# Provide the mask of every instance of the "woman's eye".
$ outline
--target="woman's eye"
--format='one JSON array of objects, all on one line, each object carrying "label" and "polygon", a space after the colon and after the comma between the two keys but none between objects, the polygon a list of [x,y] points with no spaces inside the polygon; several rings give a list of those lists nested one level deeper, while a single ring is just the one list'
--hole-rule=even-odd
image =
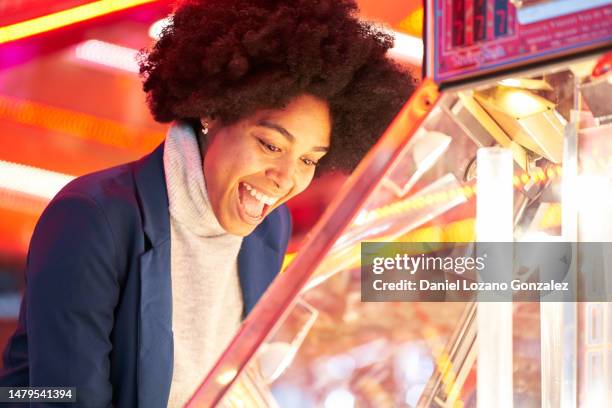
[{"label": "woman's eye", "polygon": [[280,152],[281,150],[281,149],[274,145],[268,143],[260,139],[259,140],[260,144],[265,147],[265,148],[271,152]]},{"label": "woman's eye", "polygon": [[312,160],[308,159],[303,159],[302,161],[308,166],[316,166],[318,163]]}]

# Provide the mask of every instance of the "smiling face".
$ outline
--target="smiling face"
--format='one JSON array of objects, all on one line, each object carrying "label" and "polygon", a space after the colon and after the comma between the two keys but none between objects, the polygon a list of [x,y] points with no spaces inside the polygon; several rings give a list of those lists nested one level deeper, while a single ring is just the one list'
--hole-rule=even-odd
[{"label": "smiling face", "polygon": [[302,95],[292,100],[284,109],[259,111],[229,126],[211,124],[203,149],[203,164],[207,190],[211,206],[221,226],[231,234],[246,236],[274,209],[302,191],[309,185],[314,175],[317,162],[325,155],[330,143],[331,119],[327,103],[310,95]]}]

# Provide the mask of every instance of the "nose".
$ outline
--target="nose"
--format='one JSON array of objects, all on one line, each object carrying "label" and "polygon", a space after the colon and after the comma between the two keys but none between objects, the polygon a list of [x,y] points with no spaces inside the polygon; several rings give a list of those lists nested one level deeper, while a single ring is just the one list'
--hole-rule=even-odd
[{"label": "nose", "polygon": [[272,181],[278,189],[279,193],[284,194],[288,192],[293,188],[294,184],[295,171],[296,171],[295,165],[286,160],[281,163],[277,163],[266,170],[266,177]]}]

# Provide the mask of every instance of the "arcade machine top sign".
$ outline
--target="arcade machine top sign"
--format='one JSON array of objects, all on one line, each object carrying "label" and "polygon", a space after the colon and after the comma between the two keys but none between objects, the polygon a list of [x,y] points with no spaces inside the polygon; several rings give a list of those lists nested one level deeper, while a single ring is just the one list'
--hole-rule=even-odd
[{"label": "arcade machine top sign", "polygon": [[428,10],[435,10],[427,16],[426,41],[428,46],[426,58],[426,75],[439,83],[450,82],[473,77],[500,69],[561,56],[604,45],[612,41],[612,0],[591,0],[587,1],[567,0],[427,0]]}]

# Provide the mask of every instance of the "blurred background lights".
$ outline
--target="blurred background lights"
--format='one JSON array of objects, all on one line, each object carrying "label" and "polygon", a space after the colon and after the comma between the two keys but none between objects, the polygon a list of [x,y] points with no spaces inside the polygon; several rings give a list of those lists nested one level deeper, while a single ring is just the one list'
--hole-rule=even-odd
[{"label": "blurred background lights", "polygon": [[0,188],[11,190],[23,193],[48,199],[53,198],[61,188],[62,188],[75,177],[30,166],[0,160]]},{"label": "blurred background lights", "polygon": [[413,11],[404,19],[398,25],[400,29],[410,35],[418,37],[422,37],[423,28],[423,24],[424,10],[422,6]]},{"label": "blurred background lights", "polygon": [[159,39],[164,28],[172,23],[172,18],[173,17],[169,16],[168,17],[158,20],[151,25],[148,32],[149,35],[152,39],[157,40]]},{"label": "blurred background lights", "polygon": [[337,379],[344,379],[350,377],[356,368],[356,361],[354,357],[350,355],[346,354],[339,354],[341,355],[333,356],[328,358],[325,364],[325,370],[327,374]]},{"label": "blurred background lights", "polygon": [[272,386],[272,393],[279,407],[304,408],[312,408],[316,406],[316,402],[311,395],[307,393],[298,386],[287,382],[288,383],[274,383]]},{"label": "blurred background lights", "polygon": [[417,385],[411,387],[406,391],[405,398],[405,402],[411,406],[417,406],[418,402],[423,391],[426,385],[425,383]]},{"label": "blurred background lights", "polygon": [[394,31],[389,33],[395,38],[395,43],[393,48],[389,50],[390,56],[395,56],[401,59],[404,59],[408,62],[416,65],[420,65],[422,60],[424,51],[422,39],[409,35]]},{"label": "blurred background lights", "polygon": [[351,408],[355,406],[355,398],[351,392],[345,389],[336,389],[329,393],[325,399],[324,406],[326,408]]},{"label": "blurred background lights", "polygon": [[75,51],[76,57],[80,59],[129,72],[138,73],[139,69],[136,58],[139,50],[137,50],[98,40],[89,40],[78,45]]}]

